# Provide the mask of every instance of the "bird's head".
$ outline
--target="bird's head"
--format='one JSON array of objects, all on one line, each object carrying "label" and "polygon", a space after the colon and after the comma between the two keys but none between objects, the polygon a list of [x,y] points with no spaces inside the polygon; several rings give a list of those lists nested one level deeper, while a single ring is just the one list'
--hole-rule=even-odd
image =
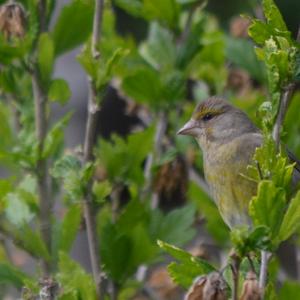
[{"label": "bird's head", "polygon": [[227,101],[221,98],[212,97],[200,103],[195,109],[190,120],[179,130],[177,134],[194,136],[204,151],[206,145],[213,143],[217,144],[221,143],[225,143],[242,134],[252,132],[257,132],[258,130],[246,114],[239,109],[234,107]]}]

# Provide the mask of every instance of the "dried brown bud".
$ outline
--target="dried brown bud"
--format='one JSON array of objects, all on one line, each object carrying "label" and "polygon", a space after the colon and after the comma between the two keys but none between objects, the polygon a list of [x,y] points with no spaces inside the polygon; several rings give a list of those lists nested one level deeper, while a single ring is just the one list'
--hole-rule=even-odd
[{"label": "dried brown bud", "polygon": [[216,272],[212,272],[206,276],[202,276],[197,278],[188,292],[185,297],[185,300],[227,300],[227,285],[224,279],[220,273]]},{"label": "dried brown bud", "polygon": [[201,277],[197,277],[193,284],[190,288],[188,292],[185,296],[184,300],[199,300],[204,299],[203,297],[203,293],[204,285],[206,284],[207,280],[207,276],[199,276]]},{"label": "dried brown bud", "polygon": [[242,295],[240,299],[241,300],[261,300],[261,290],[260,290],[256,274],[252,271],[249,271],[247,275],[243,285]]},{"label": "dried brown bud", "polygon": [[0,6],[0,31],[2,32],[6,39],[8,39],[15,36],[16,37],[22,37],[25,35],[26,17],[25,11],[22,5],[21,4],[14,1],[8,1],[8,2]]},{"label": "dried brown bud", "polygon": [[243,95],[247,93],[251,88],[251,79],[249,74],[243,70],[239,69],[231,69],[228,76],[227,83],[227,87],[233,90],[240,95]]},{"label": "dried brown bud", "polygon": [[247,19],[240,17],[236,17],[232,19],[230,23],[230,32],[232,36],[239,38],[244,37],[248,37],[248,28],[250,24],[250,21]]}]

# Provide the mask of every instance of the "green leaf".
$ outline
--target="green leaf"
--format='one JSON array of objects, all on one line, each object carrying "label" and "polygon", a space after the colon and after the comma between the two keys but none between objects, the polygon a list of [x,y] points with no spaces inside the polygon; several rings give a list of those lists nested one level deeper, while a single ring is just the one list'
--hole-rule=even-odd
[{"label": "green leaf", "polygon": [[56,101],[63,105],[68,101],[71,96],[71,91],[67,82],[63,79],[55,79],[51,81],[50,87],[48,92],[48,96],[50,100],[54,102]]},{"label": "green leaf", "polygon": [[164,215],[158,211],[153,212],[150,223],[150,228],[152,236],[156,239],[163,240],[166,242],[174,244],[178,246],[182,246],[193,238],[195,234],[195,229],[191,226],[194,222],[195,214],[195,207],[192,205],[187,205],[182,208],[176,209],[172,211],[166,215]]},{"label": "green leaf", "polygon": [[17,236],[18,240],[22,241],[23,244],[25,249],[27,249],[37,257],[44,258],[46,261],[50,261],[50,256],[45,244],[41,237],[39,232],[34,231],[28,226],[23,225],[23,227],[19,229],[18,230]]},{"label": "green leaf", "polygon": [[95,195],[97,203],[98,202],[102,202],[104,201],[106,197],[110,195],[112,191],[112,186],[108,180],[104,180],[106,181],[97,182],[97,181],[94,182],[92,190],[93,190],[93,194]]},{"label": "green leaf", "polygon": [[64,130],[66,127],[72,116],[72,112],[69,112],[60,120],[56,123],[54,125],[49,131],[45,139],[45,145],[43,151],[43,155],[42,153],[43,158],[49,157],[51,155],[57,155],[61,149],[63,145],[64,139]]},{"label": "green leaf", "polygon": [[146,130],[129,135],[126,141],[116,135],[112,137],[112,143],[101,139],[99,145],[96,150],[97,163],[105,168],[106,171],[111,182],[134,183],[141,185],[144,180],[144,175],[142,167],[142,163],[152,148],[153,142],[154,127],[151,127]]},{"label": "green leaf", "polygon": [[96,87],[99,91],[103,90],[112,77],[114,69],[118,63],[122,58],[128,54],[127,49],[119,48],[113,50],[112,54],[110,53],[108,57],[101,56],[98,58],[94,58],[91,47],[91,43],[88,42],[82,52],[76,57],[85,70],[90,76],[94,82]]},{"label": "green leaf", "polygon": [[191,286],[193,282],[196,277],[201,275],[210,273],[216,269],[204,260],[194,257],[190,254],[176,247],[158,240],[158,245],[172,256],[180,262],[178,263],[172,262],[168,267],[169,273],[173,281],[187,289]]},{"label": "green leaf", "polygon": [[199,212],[204,215],[206,221],[204,226],[212,236],[219,244],[223,245],[228,243],[229,237],[229,231],[228,227],[224,222],[221,216],[217,207],[211,198],[209,198],[207,194],[203,191],[199,187],[196,183],[190,182],[188,192],[188,196],[199,208]]},{"label": "green leaf", "polygon": [[61,251],[68,253],[70,252],[72,246],[75,239],[81,223],[82,218],[81,217],[82,210],[80,205],[76,204],[70,207],[64,217],[63,220],[58,229],[58,233],[54,241],[55,246],[55,250],[57,253]]},{"label": "green leaf", "polygon": [[62,9],[53,29],[52,35],[55,46],[55,56],[60,55],[67,51],[71,50],[84,42],[90,34],[92,29],[93,13],[93,6],[90,1],[80,0],[74,0],[69,4],[64,6]]},{"label": "green leaf", "polygon": [[285,281],[283,285],[279,292],[279,300],[296,299],[298,299],[300,295],[300,286],[298,282],[289,281]]},{"label": "green leaf", "polygon": [[8,220],[13,224],[19,226],[21,226],[25,224],[30,222],[33,219],[34,215],[31,211],[23,196],[21,192],[16,193],[10,193],[6,196],[5,201],[6,199],[6,204],[5,213]]},{"label": "green leaf", "polygon": [[230,235],[232,243],[234,246],[235,251],[240,257],[244,257],[248,254],[253,251],[257,251],[258,249],[263,250],[270,250],[272,247],[270,239],[270,229],[265,226],[257,226],[250,230],[246,225],[241,227],[235,228],[231,231],[231,235]]},{"label": "green leaf", "polygon": [[156,22],[150,23],[149,35],[147,41],[141,46],[140,51],[141,56],[155,69],[160,70],[166,68],[170,68],[174,65],[176,58],[176,50],[174,42],[174,38],[171,33],[171,32],[161,26]]},{"label": "green leaf", "polygon": [[276,30],[283,31],[287,31],[287,28],[285,23],[279,10],[275,4],[273,0],[264,0],[262,1],[263,5],[263,8],[264,14],[267,20],[267,22],[270,26]]},{"label": "green leaf", "polygon": [[12,189],[13,188],[12,181],[8,179],[0,179],[0,203],[2,200]]},{"label": "green leaf", "polygon": [[72,155],[65,155],[60,159],[56,161],[52,170],[50,171],[52,176],[59,179],[62,179],[63,181],[64,188],[66,192],[65,196],[66,200],[73,202],[80,201],[84,195],[86,187],[91,175],[93,174],[94,166],[89,163],[82,167],[81,162],[78,158]]},{"label": "green leaf", "polygon": [[30,39],[25,38],[24,40],[20,39],[15,39],[13,43],[8,43],[3,36],[4,35],[0,35],[0,63],[4,65],[11,65],[11,64],[14,60],[22,58],[27,52],[30,49],[31,43]]},{"label": "green leaf", "polygon": [[6,284],[8,283],[12,285],[17,288],[22,288],[24,285],[24,281],[29,279],[29,277],[24,273],[12,265],[8,263],[0,263],[0,282],[1,284],[5,283]]},{"label": "green leaf", "polygon": [[290,236],[298,230],[300,225],[300,191],[298,191],[298,192],[292,200],[290,200],[289,205],[283,219],[280,229],[279,233],[278,238],[279,241],[283,241],[287,240]]},{"label": "green leaf", "polygon": [[273,182],[268,180],[261,180],[258,186],[258,190],[257,195],[252,198],[249,205],[249,213],[255,225],[262,225],[270,228],[271,234],[273,238],[276,238],[282,221],[286,204],[285,192],[283,188],[279,188],[275,186]]},{"label": "green leaf", "polygon": [[[64,287],[62,293],[64,295],[72,294],[75,297],[71,299],[79,299],[92,300],[97,299],[95,285],[93,279],[91,275],[86,273],[79,264],[75,262],[66,254],[62,252],[59,256],[59,272],[57,275],[57,279],[60,285]],[[69,297],[66,297],[66,299],[70,299]]]},{"label": "green leaf", "polygon": [[143,0],[144,4],[143,9],[143,16],[147,19],[156,19],[163,23],[167,24],[170,28],[176,28],[178,21],[179,9],[178,5],[175,0],[166,0],[162,1],[158,0]]},{"label": "green leaf", "polygon": [[39,38],[38,45],[38,64],[41,77],[43,84],[48,85],[50,80],[53,69],[54,59],[54,45],[53,41],[48,33],[42,33]]},{"label": "green leaf", "polygon": [[114,2],[115,4],[123,9],[130,14],[137,17],[141,17],[142,16],[143,8],[143,2],[139,0],[115,0]]},{"label": "green leaf", "polygon": [[258,44],[259,44],[263,45],[267,39],[268,40],[271,37],[272,33],[268,25],[261,20],[257,19],[254,19],[248,29],[249,36]]},{"label": "green leaf", "polygon": [[158,107],[162,97],[161,94],[162,86],[161,88],[161,83],[159,79],[159,74],[155,71],[149,68],[145,68],[137,71],[136,73],[125,78],[122,83],[122,88],[130,97],[134,98],[135,101],[139,103],[148,103]]},{"label": "green leaf", "polygon": [[125,280],[128,274],[128,261],[131,255],[132,251],[132,243],[129,237],[124,234],[118,233],[117,229],[113,224],[108,224],[104,229],[101,235],[101,242],[100,247],[102,260],[105,269],[114,280],[120,283]]}]

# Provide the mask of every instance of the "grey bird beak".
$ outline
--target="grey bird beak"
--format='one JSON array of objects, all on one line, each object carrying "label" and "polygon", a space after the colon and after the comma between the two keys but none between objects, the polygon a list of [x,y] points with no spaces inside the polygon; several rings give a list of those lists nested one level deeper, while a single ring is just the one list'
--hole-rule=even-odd
[{"label": "grey bird beak", "polygon": [[197,121],[190,119],[177,133],[177,135],[190,135],[192,136],[196,134],[196,132],[198,125]]}]

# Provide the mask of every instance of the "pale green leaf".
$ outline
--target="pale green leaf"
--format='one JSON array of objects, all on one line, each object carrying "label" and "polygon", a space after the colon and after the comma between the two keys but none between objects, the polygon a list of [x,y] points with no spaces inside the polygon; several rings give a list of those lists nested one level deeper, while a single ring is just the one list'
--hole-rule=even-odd
[{"label": "pale green leaf", "polygon": [[71,294],[75,296],[74,298],[70,298],[66,297],[66,299],[78,299],[93,300],[97,299],[96,294],[96,290],[94,281],[91,275],[85,272],[81,266],[70,258],[67,254],[61,252],[59,256],[59,272],[57,275],[57,279],[61,286],[63,286],[62,295]]},{"label": "pale green leaf", "polygon": [[285,192],[283,188],[279,188],[275,186],[273,182],[268,180],[261,180],[258,186],[258,190],[257,195],[252,198],[249,206],[249,213],[255,225],[258,226],[260,225],[268,227],[270,229],[272,237],[276,238],[283,218],[284,210],[286,203]]},{"label": "pale green leaf", "polygon": [[68,101],[71,96],[71,91],[67,82],[63,79],[55,79],[51,81],[51,82],[48,93],[48,96],[50,100],[55,102],[56,101],[63,105]]},{"label": "pale green leaf", "polygon": [[300,192],[299,190],[295,197],[290,200],[288,208],[284,216],[280,229],[278,237],[278,240],[281,241],[287,240],[290,236],[298,230],[300,225]]},{"label": "pale green leaf", "polygon": [[38,64],[41,77],[43,83],[48,85],[48,82],[51,76],[53,70],[54,58],[54,45],[53,41],[48,33],[42,33],[39,38],[38,45]]}]

